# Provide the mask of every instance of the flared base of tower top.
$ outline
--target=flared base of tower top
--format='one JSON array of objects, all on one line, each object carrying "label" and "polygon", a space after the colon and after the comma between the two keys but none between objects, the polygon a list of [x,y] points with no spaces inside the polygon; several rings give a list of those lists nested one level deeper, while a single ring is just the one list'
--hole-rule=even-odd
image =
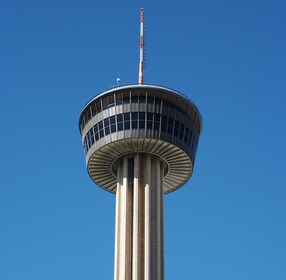
[{"label": "flared base of tower top", "polygon": [[158,156],[142,153],[137,153],[124,156],[118,161],[117,174],[116,207],[115,249],[114,280],[164,280],[164,232],[163,228],[164,224],[163,219],[163,186],[164,176],[167,166]]}]

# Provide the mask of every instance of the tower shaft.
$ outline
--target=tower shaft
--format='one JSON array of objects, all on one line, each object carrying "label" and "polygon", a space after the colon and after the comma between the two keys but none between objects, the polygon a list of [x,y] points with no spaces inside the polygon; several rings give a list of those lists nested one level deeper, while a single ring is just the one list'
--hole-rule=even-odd
[{"label": "tower shaft", "polygon": [[116,208],[115,251],[115,259],[114,280],[160,280],[164,279],[163,212],[163,181],[166,165],[158,156],[142,153],[136,153],[122,157],[118,162],[117,173]]}]

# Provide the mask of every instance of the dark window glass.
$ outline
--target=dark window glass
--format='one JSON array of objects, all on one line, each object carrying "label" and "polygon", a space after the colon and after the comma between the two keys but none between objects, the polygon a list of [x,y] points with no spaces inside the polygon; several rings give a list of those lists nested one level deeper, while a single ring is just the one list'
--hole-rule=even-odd
[{"label": "dark window glass", "polygon": [[170,106],[170,102],[166,100],[163,99],[163,105],[169,107]]},{"label": "dark window glass", "polygon": [[116,104],[119,105],[123,103],[122,100],[122,94],[117,94],[116,97]]},{"label": "dark window glass", "polygon": [[175,134],[173,135],[177,137],[179,133],[179,122],[177,121],[175,121],[174,133]]},{"label": "dark window glass", "polygon": [[131,103],[138,103],[139,98],[138,97],[137,92],[136,94],[132,94],[131,97]]},{"label": "dark window glass", "polygon": [[194,152],[196,144],[196,139],[197,138],[193,137],[192,146],[191,144],[192,147],[191,148],[193,152]]},{"label": "dark window glass", "polygon": [[123,120],[123,115],[122,114],[118,114],[117,117],[117,122],[122,122]]},{"label": "dark window glass", "polygon": [[174,119],[169,117],[168,122],[168,133],[171,134],[173,133],[173,129]]},{"label": "dark window glass", "polygon": [[124,121],[129,120],[130,120],[130,113],[124,113]]},{"label": "dark window glass", "polygon": [[152,123],[154,122],[150,121],[147,121],[147,129],[152,129]]},{"label": "dark window glass", "polygon": [[111,127],[111,133],[117,132],[116,131],[116,124],[112,124]]},{"label": "dark window glass", "polygon": [[154,100],[154,97],[152,96],[147,96],[147,103],[153,104]]},{"label": "dark window glass", "polygon": [[102,111],[101,108],[101,104],[100,100],[96,102],[96,112],[97,114]]},{"label": "dark window glass", "polygon": [[145,112],[139,112],[139,120],[145,120]]},{"label": "dark window glass", "polygon": [[138,112],[133,112],[131,113],[132,121],[137,120],[138,120]]},{"label": "dark window glass", "polygon": [[117,123],[117,129],[118,131],[122,131],[123,129],[123,123]]},{"label": "dark window glass", "polygon": [[104,137],[104,133],[102,128],[100,131],[99,129],[99,134],[100,138]]},{"label": "dark window glass", "polygon": [[97,134],[96,132],[94,136],[96,141],[100,140],[99,139],[99,136],[98,131]]},{"label": "dark window glass", "polygon": [[93,117],[96,113],[94,106],[94,104],[93,102],[90,106],[91,116]]},{"label": "dark window glass", "polygon": [[155,113],[154,116],[154,120],[155,122],[159,122],[160,120],[160,114]]},{"label": "dark window glass", "polygon": [[129,94],[128,96],[124,96],[123,99],[123,103],[125,104],[130,103],[130,99]]},{"label": "dark window glass", "polygon": [[90,133],[90,137],[92,137],[94,133],[93,128],[91,128],[89,132]]},{"label": "dark window glass", "polygon": [[103,124],[101,120],[98,124],[99,130],[102,130],[103,128]]},{"label": "dark window glass", "polygon": [[147,120],[153,120],[153,113],[149,113],[148,111],[147,116]]},{"label": "dark window glass", "polygon": [[105,128],[105,135],[109,135],[110,133],[110,127],[108,126],[106,127]]},{"label": "dark window glass", "polygon": [[108,106],[109,108],[115,106],[114,95],[112,94],[113,95],[109,95],[108,98]]},{"label": "dark window glass", "polygon": [[162,132],[166,132],[167,127],[166,124],[161,123],[161,130]]},{"label": "dark window glass", "polygon": [[108,118],[104,120],[104,125],[105,127],[109,126],[109,118]]},{"label": "dark window glass", "polygon": [[113,117],[110,117],[110,124],[115,124],[115,116],[111,116]]},{"label": "dark window glass", "polygon": [[132,129],[138,129],[138,120],[132,120]]},{"label": "dark window glass", "polygon": [[139,127],[140,129],[144,129],[145,127],[145,112],[139,112]]},{"label": "dark window glass", "polygon": [[129,130],[130,128],[130,121],[128,120],[129,121],[124,121],[124,130]]},{"label": "dark window glass", "polygon": [[124,127],[125,131],[126,129],[130,129],[130,114],[128,113],[124,113]]},{"label": "dark window glass", "polygon": [[147,129],[152,129],[153,125],[153,115],[155,114],[151,113],[148,112],[147,115]]},{"label": "dark window glass", "polygon": [[186,116],[187,115],[186,112],[182,110],[181,113]]},{"label": "dark window glass", "polygon": [[182,112],[182,109],[178,106],[176,106],[176,109],[178,112]]},{"label": "dark window glass", "polygon": [[155,97],[155,104],[161,104],[162,99],[158,97]]},{"label": "dark window glass", "polygon": [[98,125],[97,124],[93,127],[94,129],[94,133],[97,133],[98,131]]},{"label": "dark window glass", "polygon": [[91,137],[91,145],[93,145],[95,141],[94,137]]},{"label": "dark window glass", "polygon": [[145,129],[145,120],[139,120],[139,129]]},{"label": "dark window glass", "polygon": [[175,104],[174,104],[170,102],[168,103],[170,104],[168,104],[170,108],[176,109],[175,108]]},{"label": "dark window glass", "polygon": [[107,97],[106,97],[102,99],[102,105],[104,111],[106,109],[108,105],[108,101]]},{"label": "dark window glass", "polygon": [[139,96],[139,103],[145,103],[146,101],[146,96]]},{"label": "dark window glass", "polygon": [[188,145],[190,146],[192,142],[192,131],[189,132]]},{"label": "dark window glass", "polygon": [[184,142],[187,143],[188,139],[189,129],[190,128],[186,127],[185,132],[184,138]]},{"label": "dark window glass", "polygon": [[158,122],[154,122],[154,130],[159,130],[159,125],[161,124]]},{"label": "dark window glass", "polygon": [[162,123],[167,124],[167,116],[162,115],[161,120]]},{"label": "dark window glass", "polygon": [[185,128],[184,124],[181,123],[180,127],[179,136],[180,139],[183,139],[184,132],[184,128]]},{"label": "dark window glass", "polygon": [[86,110],[87,115],[87,119],[90,120],[91,119],[91,115],[90,108],[89,106]]},{"label": "dark window glass", "polygon": [[138,129],[138,112],[133,112],[131,113],[132,125],[132,129]]}]

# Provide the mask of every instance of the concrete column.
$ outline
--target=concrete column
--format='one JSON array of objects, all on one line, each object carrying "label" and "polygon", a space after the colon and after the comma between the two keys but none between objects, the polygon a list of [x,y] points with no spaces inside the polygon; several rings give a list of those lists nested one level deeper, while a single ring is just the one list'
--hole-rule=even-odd
[{"label": "concrete column", "polygon": [[114,280],[164,280],[163,219],[163,188],[164,166],[160,158],[149,154],[138,154],[124,156],[119,163],[117,173],[116,212],[115,241],[115,251]]},{"label": "concrete column", "polygon": [[163,198],[162,195],[162,186],[163,176],[161,179],[161,171],[160,158],[153,156],[151,156],[151,169],[150,194],[150,198],[151,206],[150,204],[151,214],[151,221],[150,225],[151,227],[150,231],[151,261],[151,268],[150,266],[151,274],[151,280],[156,279],[160,280],[163,279],[162,268],[163,270],[162,264],[164,260],[164,256],[161,253],[163,230],[162,225],[163,215],[161,212],[162,207],[161,206]]},{"label": "concrete column", "polygon": [[144,179],[144,193],[145,199],[144,208],[145,212],[144,221],[144,233],[145,231],[144,248],[145,252],[144,253],[144,264],[145,276],[144,280],[151,280],[151,269],[150,271],[151,263],[151,233],[150,235],[151,229],[151,204],[150,200],[151,200],[150,192],[151,170],[151,155],[147,153],[144,157],[145,174]]},{"label": "concrete column", "polygon": [[116,211],[116,221],[115,244],[115,249],[114,280],[131,280],[131,268],[130,266],[131,262],[131,235],[132,223],[131,219],[132,213],[132,191],[131,187],[128,183],[128,159],[126,156],[119,164],[117,172]]},{"label": "concrete column", "polygon": [[132,268],[132,280],[144,280],[144,189],[142,177],[143,172],[142,169],[142,154],[134,154],[134,175],[133,198],[133,238],[132,243],[133,241],[132,263],[133,267]]},{"label": "concrete column", "polygon": [[114,278],[115,280],[119,279],[119,248],[119,239],[120,233],[119,235],[120,229],[120,206],[119,208],[120,202],[120,186],[123,184],[122,171],[123,166],[122,165],[118,167],[117,172],[117,181],[116,200],[116,204],[115,223],[115,238],[114,265]]}]

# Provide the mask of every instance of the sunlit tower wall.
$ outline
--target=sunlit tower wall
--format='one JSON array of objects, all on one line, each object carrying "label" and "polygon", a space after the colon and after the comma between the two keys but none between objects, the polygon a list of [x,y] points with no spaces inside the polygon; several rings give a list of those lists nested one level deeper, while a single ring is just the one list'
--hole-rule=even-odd
[{"label": "sunlit tower wall", "polygon": [[202,126],[202,119],[199,111],[193,102],[178,92],[168,88],[160,86],[143,84],[145,85],[131,85],[117,87],[99,94],[87,103],[80,116],[79,124],[86,160],[87,171],[94,183],[106,190],[116,195],[115,255],[114,270],[114,280],[132,280],[136,279],[153,280],[164,280],[164,245],[163,222],[163,195],[173,192],[185,184],[192,175],[199,138]]}]

